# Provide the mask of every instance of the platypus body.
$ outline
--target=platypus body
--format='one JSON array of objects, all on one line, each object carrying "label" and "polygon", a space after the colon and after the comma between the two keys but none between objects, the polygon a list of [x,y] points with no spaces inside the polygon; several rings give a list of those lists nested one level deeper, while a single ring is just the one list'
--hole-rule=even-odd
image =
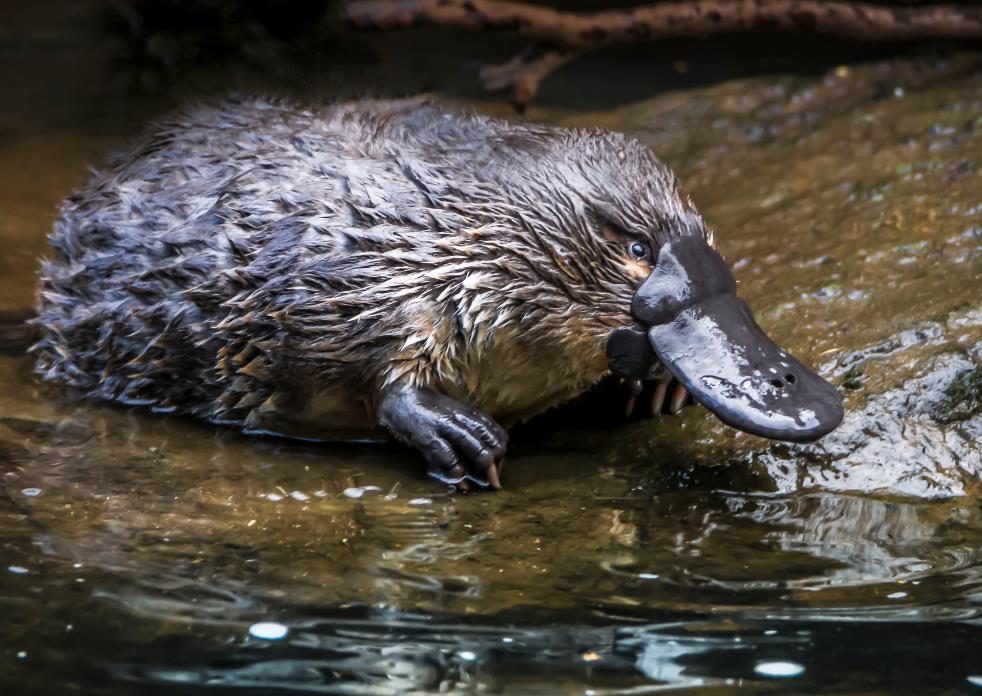
[{"label": "platypus body", "polygon": [[257,99],[197,107],[156,125],[65,202],[50,239],[56,253],[42,264],[35,352],[39,375],[97,398],[191,415],[256,431],[317,433],[330,437],[364,437],[385,431],[422,452],[433,476],[453,484],[498,484],[497,469],[505,451],[507,427],[579,395],[613,371],[631,381],[660,380],[662,400],[670,377],[732,426],[791,441],[817,438],[837,425],[843,413],[836,390],[766,339],[744,305],[701,217],[669,171],[641,142],[610,131],[557,129],[453,112],[419,100],[360,102],[314,107]]}]

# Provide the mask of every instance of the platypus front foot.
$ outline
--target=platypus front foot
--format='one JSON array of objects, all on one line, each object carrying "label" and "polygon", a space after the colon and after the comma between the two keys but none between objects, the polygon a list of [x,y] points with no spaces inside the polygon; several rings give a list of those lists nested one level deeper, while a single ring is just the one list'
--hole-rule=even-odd
[{"label": "platypus front foot", "polygon": [[507,432],[489,416],[434,391],[400,384],[388,387],[382,397],[377,414],[378,421],[398,440],[420,451],[428,463],[430,477],[464,490],[470,488],[469,481],[483,488],[500,488],[499,471],[508,440]]},{"label": "platypus front foot", "polygon": [[608,340],[607,355],[611,372],[622,379],[626,390],[625,417],[630,419],[635,413],[642,418],[650,418],[666,413],[679,414],[683,406],[693,402],[688,390],[663,367],[651,346],[646,332],[639,326],[616,329]]},{"label": "platypus front foot", "polygon": [[642,418],[652,418],[665,414],[679,415],[683,407],[693,403],[690,395],[686,389],[666,371],[655,379],[649,380],[629,379],[625,381],[626,400],[625,407],[625,417],[630,418],[635,414]]}]

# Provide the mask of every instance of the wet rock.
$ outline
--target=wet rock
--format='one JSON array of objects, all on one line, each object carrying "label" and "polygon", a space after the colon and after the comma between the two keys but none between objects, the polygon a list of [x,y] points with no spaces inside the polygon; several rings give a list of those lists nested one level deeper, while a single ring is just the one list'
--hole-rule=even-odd
[{"label": "wet rock", "polygon": [[982,420],[978,400],[978,367],[964,354],[942,354],[911,374],[901,386],[871,396],[863,407],[849,411],[841,427],[818,443],[804,446],[775,446],[751,456],[755,465],[764,467],[780,490],[815,489],[872,492],[878,491],[922,497],[944,497],[977,491],[982,477],[982,460],[979,456],[979,442],[982,435]]}]

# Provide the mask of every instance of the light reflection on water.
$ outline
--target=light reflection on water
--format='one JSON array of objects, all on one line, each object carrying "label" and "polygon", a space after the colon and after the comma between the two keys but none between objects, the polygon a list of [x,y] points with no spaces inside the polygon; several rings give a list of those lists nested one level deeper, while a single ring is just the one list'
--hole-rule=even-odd
[{"label": "light reflection on water", "polygon": [[[124,694],[132,683],[209,688],[220,685],[350,693],[398,693],[406,689],[465,691],[481,686],[551,694],[558,688],[630,689],[658,684],[710,689],[742,685],[752,692],[763,678],[760,664],[790,662],[806,671],[780,682],[819,686],[833,672],[840,683],[862,685],[870,667],[861,650],[871,650],[892,669],[889,683],[900,691],[917,686],[965,683],[976,662],[982,604],[982,514],[977,505],[822,493],[724,493],[702,485],[660,487],[634,466],[594,477],[595,453],[566,453],[561,463],[578,485],[519,476],[502,494],[462,497],[447,496],[399,470],[413,461],[393,452],[259,442],[177,421],[83,406],[54,429],[30,435],[26,420],[15,421],[25,444],[5,473],[9,484],[0,508],[6,531],[0,601],[12,629],[4,641],[12,653],[24,651],[37,684],[93,682]],[[935,645],[927,658],[908,645]],[[32,442],[58,443],[38,453]],[[26,481],[41,495],[23,495]]]},{"label": "light reflection on water", "polygon": [[[982,92],[969,58],[938,65],[877,64],[808,83],[771,77],[671,94],[623,109],[586,115],[533,111],[533,116],[554,122],[604,124],[639,133],[676,167],[716,230],[747,297],[771,332],[846,387],[852,420],[821,448],[771,448],[728,432],[697,413],[659,423],[526,434],[512,449],[501,494],[454,497],[426,482],[413,455],[388,446],[323,446],[247,437],[172,417],[75,402],[33,381],[29,359],[0,358],[0,617],[0,686],[126,694],[139,687],[195,693],[215,688],[386,694],[409,690],[646,693],[663,688],[713,694],[724,691],[957,692],[977,685],[982,674],[982,510],[978,503],[980,417],[938,420],[946,384],[982,359],[982,312],[978,306],[982,176],[966,153],[978,151]],[[29,303],[36,265],[56,204],[84,174],[84,166],[122,137],[81,132],[11,135],[0,147],[0,298],[0,307]],[[906,80],[903,98],[884,105],[877,80]]]}]

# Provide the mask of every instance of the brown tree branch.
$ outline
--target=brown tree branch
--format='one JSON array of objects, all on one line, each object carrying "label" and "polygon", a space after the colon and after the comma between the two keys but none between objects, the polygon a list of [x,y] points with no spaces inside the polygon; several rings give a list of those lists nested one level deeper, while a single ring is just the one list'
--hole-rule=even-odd
[{"label": "brown tree branch", "polygon": [[348,23],[361,30],[386,30],[430,26],[476,31],[485,30],[513,32],[531,41],[535,46],[508,62],[482,70],[482,81],[489,90],[513,88],[513,102],[519,109],[533,99],[540,83],[548,74],[585,51],[616,43],[631,43],[671,37],[703,37],[721,33],[757,29],[790,29],[819,32],[861,40],[876,41],[933,38],[982,39],[982,7],[945,5],[923,6],[889,6],[840,0],[700,0],[664,2],[623,9],[588,12],[572,12],[507,0],[363,0],[346,3],[343,11]]},{"label": "brown tree branch", "polygon": [[485,89],[492,92],[512,88],[512,104],[517,111],[523,111],[537,93],[541,81],[557,69],[578,56],[580,51],[563,48],[545,48],[538,45],[527,49],[506,63],[485,66],[479,74]]}]

